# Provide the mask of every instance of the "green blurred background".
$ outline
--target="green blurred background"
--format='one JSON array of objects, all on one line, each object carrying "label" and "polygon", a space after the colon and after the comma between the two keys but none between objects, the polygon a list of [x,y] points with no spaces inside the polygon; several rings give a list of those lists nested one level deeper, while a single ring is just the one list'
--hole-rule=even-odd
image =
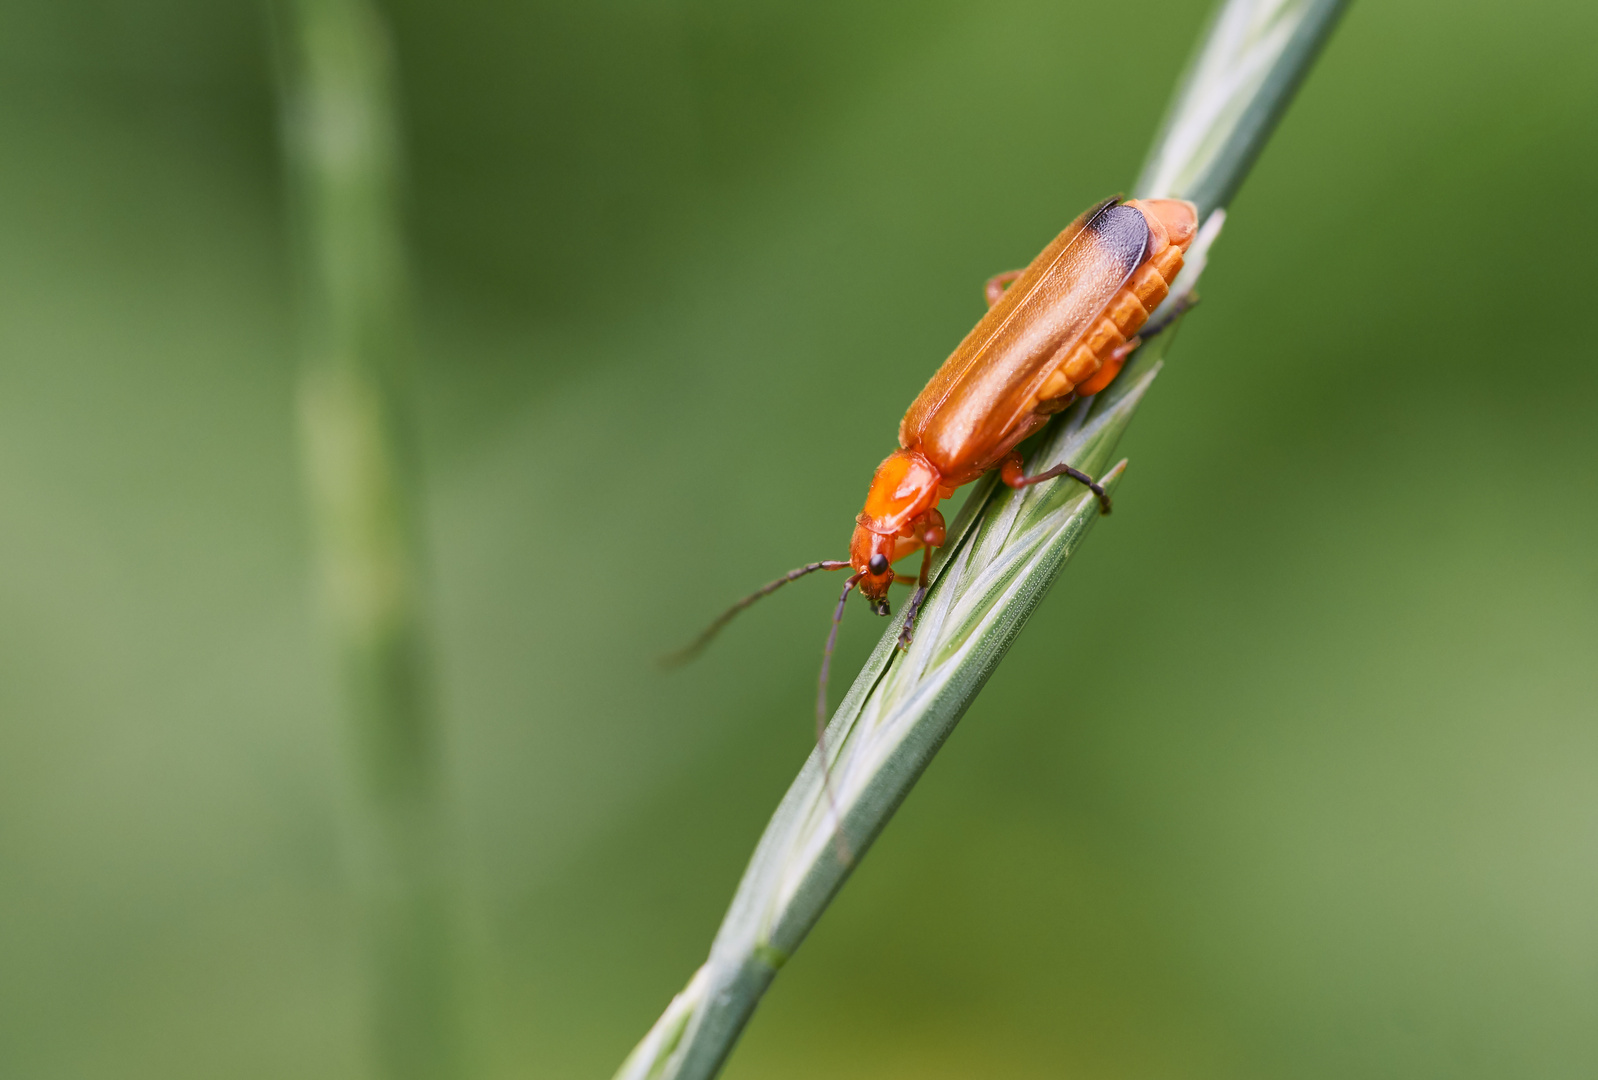
[{"label": "green blurred background", "polygon": [[[1598,374],[1585,320],[1597,209],[1598,9],[1587,0],[1356,3],[1236,201],[1196,313],[1124,446],[1133,463],[1116,503],[905,807],[755,1015],[727,1077],[1590,1077],[1598,1073]],[[732,597],[791,565],[841,553],[864,487],[907,402],[980,312],[982,279],[1024,261],[1086,204],[1131,182],[1208,2],[740,3],[728,0],[428,3],[388,3],[402,86],[439,681],[461,900],[460,965],[474,1076],[606,1077],[701,960],[763,823],[812,744],[807,705],[833,587],[808,581],[752,613],[695,668],[665,677],[650,664]],[[267,9],[241,0],[21,0],[0,9],[0,898],[0,1075],[34,1078],[358,1077],[372,1074],[357,905],[349,885],[353,766],[316,597],[294,426],[295,298]],[[845,625],[843,670],[860,661],[881,627],[859,608]]]}]

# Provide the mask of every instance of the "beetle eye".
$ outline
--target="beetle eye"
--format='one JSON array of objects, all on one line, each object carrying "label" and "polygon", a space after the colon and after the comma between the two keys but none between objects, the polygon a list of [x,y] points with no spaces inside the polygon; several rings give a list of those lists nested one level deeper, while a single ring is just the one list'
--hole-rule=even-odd
[{"label": "beetle eye", "polygon": [[870,558],[868,562],[868,568],[871,574],[876,575],[881,575],[887,572],[889,565],[888,560],[880,553],[875,553]]}]

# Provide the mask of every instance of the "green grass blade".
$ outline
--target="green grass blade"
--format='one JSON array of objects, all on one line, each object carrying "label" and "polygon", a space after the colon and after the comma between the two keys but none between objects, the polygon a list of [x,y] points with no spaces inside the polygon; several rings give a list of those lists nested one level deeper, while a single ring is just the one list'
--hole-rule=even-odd
[{"label": "green grass blade", "polygon": [[1201,219],[1229,203],[1336,23],[1349,0],[1252,0],[1227,3],[1219,7],[1181,82],[1134,190],[1144,197],[1177,196],[1196,202]]},{"label": "green grass blade", "polygon": [[[1063,479],[1014,493],[990,478],[968,500],[935,564],[935,580],[909,651],[895,649],[903,612],[887,630],[832,718],[826,741],[842,830],[856,858],[867,850],[983,686],[1099,515],[1098,503],[1081,485]],[[755,851],[703,967],[625,1062],[617,1080],[703,1080],[717,1073],[774,975],[815,924],[852,869],[840,860],[832,836],[835,822],[819,753],[811,756],[782,800]],[[1135,191],[1143,197],[1176,196],[1194,199],[1205,223],[1174,294],[1196,281],[1224,218],[1224,205],[1237,188],[1342,10],[1345,0],[1229,0],[1216,14],[1176,96]],[[1056,418],[1027,465],[1031,473],[1064,461],[1097,476],[1112,490],[1122,478],[1125,462],[1109,467],[1117,442],[1162,365],[1174,334],[1166,332],[1140,351],[1112,388]]]},{"label": "green grass blade", "polygon": [[378,1076],[432,1080],[457,1073],[451,986],[450,911],[437,727],[430,693],[414,465],[408,434],[406,284],[397,206],[398,153],[387,40],[377,12],[364,0],[288,0],[282,6],[282,92],[306,320],[305,360],[300,381],[300,424],[313,524],[357,777],[356,875],[370,968]]}]

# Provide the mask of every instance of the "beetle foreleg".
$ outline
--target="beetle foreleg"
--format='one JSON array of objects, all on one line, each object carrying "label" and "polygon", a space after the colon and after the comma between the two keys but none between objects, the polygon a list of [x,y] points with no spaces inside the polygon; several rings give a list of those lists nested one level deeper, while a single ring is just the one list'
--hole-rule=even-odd
[{"label": "beetle foreleg", "polygon": [[1021,489],[1062,475],[1071,477],[1089,488],[1097,497],[1103,514],[1108,515],[1111,511],[1111,500],[1102,485],[1091,476],[1067,464],[1058,465],[1034,476],[1028,477],[1023,475],[1023,461],[1018,453],[1012,452],[1002,463],[1000,469],[1001,480],[1012,489]]},{"label": "beetle foreleg", "polygon": [[923,549],[923,558],[919,578],[909,579],[917,582],[918,587],[908,605],[898,644],[899,648],[907,650],[913,641],[914,629],[920,607],[927,593],[932,549],[930,545]]},{"label": "beetle foreleg", "polygon": [[986,282],[984,292],[989,308],[995,306],[1002,298],[1008,286],[1023,274],[1024,270],[1019,269],[1006,272],[993,276]]}]

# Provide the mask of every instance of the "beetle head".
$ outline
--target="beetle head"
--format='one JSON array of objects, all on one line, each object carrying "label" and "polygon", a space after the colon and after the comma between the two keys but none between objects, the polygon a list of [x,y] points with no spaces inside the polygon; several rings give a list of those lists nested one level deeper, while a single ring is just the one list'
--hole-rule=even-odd
[{"label": "beetle head", "polygon": [[850,547],[850,560],[854,569],[861,573],[858,587],[878,615],[888,615],[887,591],[895,578],[891,562],[897,542],[893,535],[882,535],[873,531],[862,522],[855,528]]}]

